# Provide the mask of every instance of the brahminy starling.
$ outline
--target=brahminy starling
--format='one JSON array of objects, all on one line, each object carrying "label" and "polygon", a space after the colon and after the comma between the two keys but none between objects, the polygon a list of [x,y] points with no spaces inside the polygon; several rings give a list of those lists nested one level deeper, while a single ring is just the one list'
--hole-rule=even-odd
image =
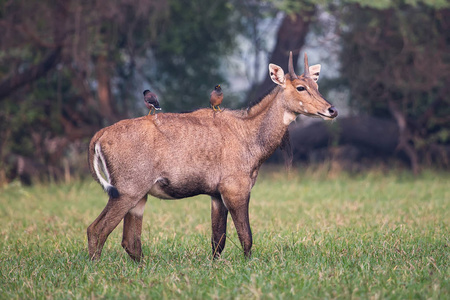
[{"label": "brahminy starling", "polygon": [[211,91],[210,98],[210,103],[214,111],[221,111],[221,108],[218,106],[222,103],[223,97],[223,92],[221,88],[220,83],[218,86],[217,84],[212,92]]},{"label": "brahminy starling", "polygon": [[158,101],[157,95],[149,90],[145,90],[143,93],[144,97],[144,101],[146,106],[149,110],[149,114],[148,115],[155,113],[155,110],[161,110],[161,108]]}]

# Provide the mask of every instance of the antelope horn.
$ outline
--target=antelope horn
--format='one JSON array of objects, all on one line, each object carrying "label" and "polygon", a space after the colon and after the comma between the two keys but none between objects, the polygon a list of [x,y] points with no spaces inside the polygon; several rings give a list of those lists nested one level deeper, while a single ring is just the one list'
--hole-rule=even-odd
[{"label": "antelope horn", "polygon": [[297,78],[297,75],[295,74],[293,64],[292,51],[290,51],[288,67],[289,74],[291,78],[292,79]]},{"label": "antelope horn", "polygon": [[306,77],[310,77],[309,67],[308,62],[308,58],[306,53],[305,51],[304,58],[304,76]]}]

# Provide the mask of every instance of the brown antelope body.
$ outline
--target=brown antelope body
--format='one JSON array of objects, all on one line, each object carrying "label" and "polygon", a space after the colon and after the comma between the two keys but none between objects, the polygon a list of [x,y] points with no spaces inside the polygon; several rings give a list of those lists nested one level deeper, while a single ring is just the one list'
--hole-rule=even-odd
[{"label": "brown antelope body", "polygon": [[225,110],[218,114],[210,109],[202,109],[189,113],[166,113],[121,121],[97,132],[90,142],[89,153],[89,166],[94,177],[109,194],[109,200],[105,208],[87,230],[90,259],[99,258],[104,244],[108,236],[120,222],[124,220],[122,245],[133,260],[140,260],[142,255],[141,244],[141,234],[143,214],[148,194],[161,199],[178,199],[203,194],[211,195],[212,248],[213,256],[219,256],[225,246],[227,218],[229,211],[234,222],[245,256],[251,256],[252,237],[248,215],[250,192],[256,180],[260,166],[279,146],[291,122],[300,114],[331,119],[337,116],[337,112],[320,94],[316,83],[321,65],[308,67],[305,53],[305,73],[299,77],[294,73],[291,54],[289,62],[289,74],[285,74],[280,66],[269,64],[270,77],[278,85],[258,103],[244,110]]}]

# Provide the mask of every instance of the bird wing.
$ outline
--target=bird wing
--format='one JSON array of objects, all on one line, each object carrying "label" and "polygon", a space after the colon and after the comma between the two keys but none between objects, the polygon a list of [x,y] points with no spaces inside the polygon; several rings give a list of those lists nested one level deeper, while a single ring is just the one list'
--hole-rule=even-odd
[{"label": "bird wing", "polygon": [[159,103],[155,94],[149,94],[151,95],[146,95],[144,99],[145,101],[151,105],[152,105],[156,108],[160,108]]},{"label": "bird wing", "polygon": [[210,101],[211,104],[216,106],[221,104],[223,98],[223,94],[218,94],[217,91],[213,91],[211,94]]}]

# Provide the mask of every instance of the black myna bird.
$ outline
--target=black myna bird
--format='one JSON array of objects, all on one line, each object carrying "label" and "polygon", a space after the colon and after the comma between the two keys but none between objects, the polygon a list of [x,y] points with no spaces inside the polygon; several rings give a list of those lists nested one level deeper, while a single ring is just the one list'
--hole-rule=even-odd
[{"label": "black myna bird", "polygon": [[161,108],[158,101],[157,95],[149,90],[145,90],[143,93],[146,107],[150,110],[148,115],[152,114],[156,111],[154,110],[161,110]]},{"label": "black myna bird", "polygon": [[[214,111],[218,110],[221,111],[220,107],[218,106],[222,103],[223,97],[223,93],[220,85],[216,85],[213,91],[211,92],[210,97],[210,103]],[[216,107],[217,105],[217,109]]]}]

